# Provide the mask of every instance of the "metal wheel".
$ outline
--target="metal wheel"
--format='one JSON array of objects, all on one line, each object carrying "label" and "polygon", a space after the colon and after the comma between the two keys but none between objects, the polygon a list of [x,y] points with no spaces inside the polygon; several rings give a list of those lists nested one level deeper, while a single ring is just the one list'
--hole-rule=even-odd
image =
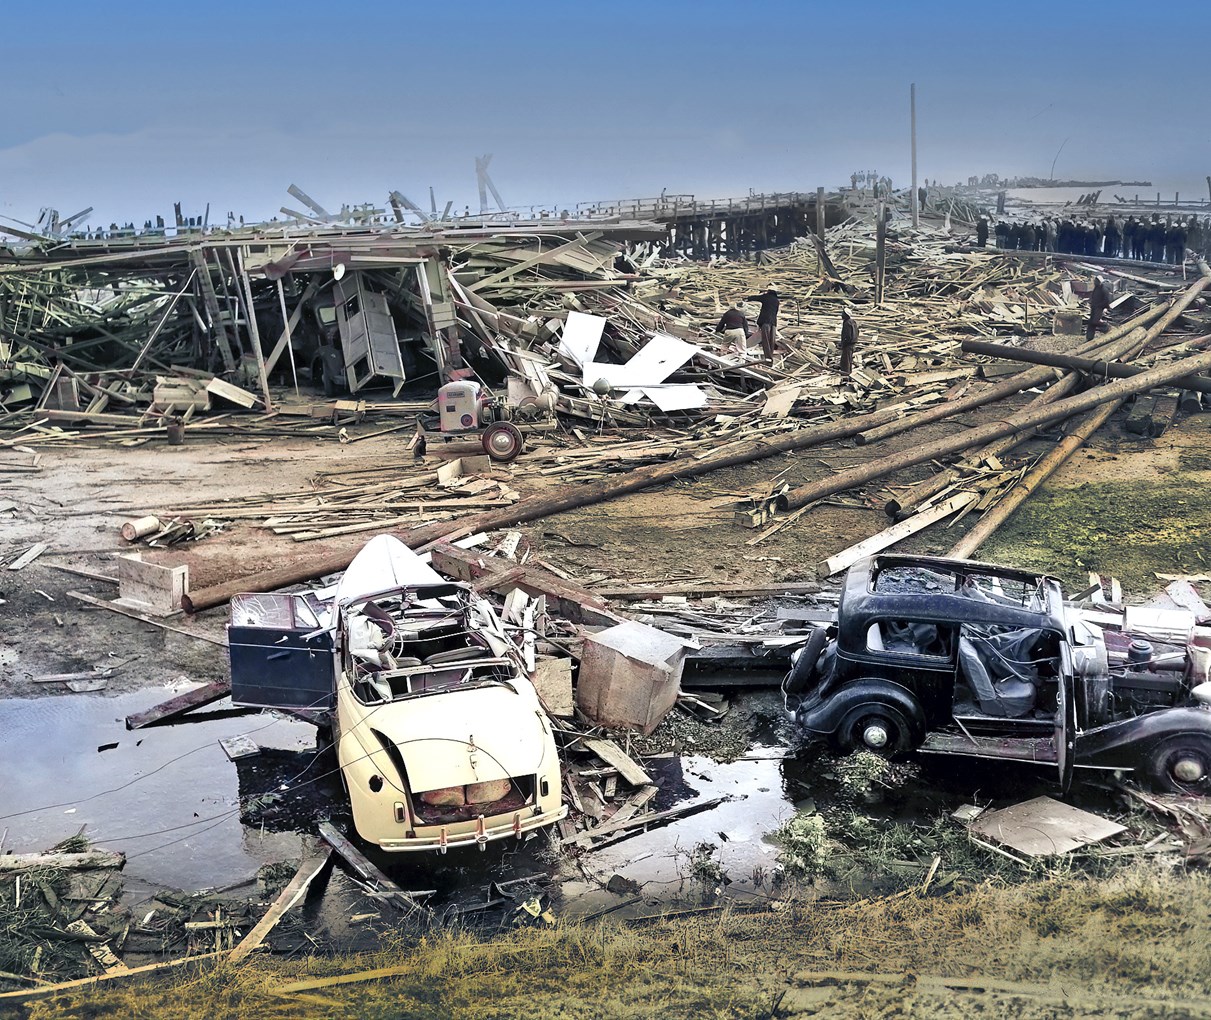
[{"label": "metal wheel", "polygon": [[524,436],[511,422],[499,421],[488,426],[482,434],[481,443],[484,450],[491,459],[501,462],[512,462],[520,453],[524,445]]},{"label": "metal wheel", "polygon": [[863,748],[887,757],[892,757],[911,749],[911,734],[908,722],[898,710],[889,706],[877,705],[865,708],[852,716],[840,735],[842,748],[847,751],[854,751]]},{"label": "metal wheel", "polygon": [[1147,764],[1148,777],[1156,788],[1169,792],[1203,794],[1211,793],[1211,738],[1197,734],[1187,734],[1167,738],[1159,742],[1148,755]]}]

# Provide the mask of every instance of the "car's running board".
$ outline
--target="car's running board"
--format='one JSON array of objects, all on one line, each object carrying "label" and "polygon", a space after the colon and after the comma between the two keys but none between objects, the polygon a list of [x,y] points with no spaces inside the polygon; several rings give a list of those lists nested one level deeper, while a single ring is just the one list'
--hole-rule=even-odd
[{"label": "car's running board", "polygon": [[931,753],[962,754],[979,757],[1041,763],[1055,763],[1057,759],[1054,738],[1050,737],[1002,737],[974,736],[963,733],[935,733],[929,734],[918,750]]}]

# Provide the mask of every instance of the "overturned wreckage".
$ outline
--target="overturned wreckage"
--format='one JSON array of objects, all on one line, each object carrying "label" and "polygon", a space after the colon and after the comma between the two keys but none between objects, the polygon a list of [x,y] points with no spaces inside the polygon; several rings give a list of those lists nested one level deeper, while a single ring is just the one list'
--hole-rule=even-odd
[{"label": "overturned wreckage", "polygon": [[1112,614],[1064,600],[1057,580],[1036,573],[982,563],[922,556],[882,555],[855,562],[845,578],[835,625],[813,631],[782,685],[786,708],[807,735],[830,740],[843,751],[865,747],[888,755],[912,750],[1038,763],[1055,767],[1066,789],[1076,768],[1141,770],[1154,785],[1173,791],[1211,793],[1211,628],[1197,626],[1193,613],[1175,626],[1156,613],[1136,624],[1129,610],[1118,628]]},{"label": "overturned wreckage", "polygon": [[233,598],[228,629],[234,703],[330,714],[342,779],[350,798],[355,828],[362,838],[386,851],[441,850],[524,834],[563,819],[560,765],[552,729],[515,647],[490,603],[466,586],[445,580],[397,539],[380,535],[363,548],[333,590],[295,594],[248,594]]}]

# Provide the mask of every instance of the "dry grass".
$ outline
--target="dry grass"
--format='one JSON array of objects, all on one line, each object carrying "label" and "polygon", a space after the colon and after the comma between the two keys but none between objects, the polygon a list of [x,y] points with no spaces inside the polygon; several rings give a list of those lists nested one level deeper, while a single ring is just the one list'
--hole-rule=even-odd
[{"label": "dry grass", "polygon": [[[796,972],[838,971],[966,977],[976,975],[1014,982],[1062,984],[1067,995],[1116,1004],[1106,1016],[1165,1015],[1139,998],[1205,999],[1211,991],[1211,967],[1205,947],[1211,943],[1211,880],[1206,876],[1141,866],[1107,880],[1065,879],[1011,887],[990,883],[963,894],[940,898],[899,897],[843,903],[789,903],[756,915],[727,911],[691,920],[654,920],[622,926],[559,925],[510,931],[492,938],[457,931],[401,940],[375,954],[299,961],[255,959],[239,967],[222,966],[190,978],[100,988],[32,1005],[32,1020],[54,1017],[192,1018],[261,1017],[467,1018],[660,1017],[768,1017]],[[291,997],[275,991],[286,984],[391,967],[391,976],[303,990]],[[1079,1015],[1041,1003],[1024,1000],[1014,1008],[1019,1016]],[[836,1003],[838,1015],[880,1015],[865,988],[851,1014]],[[880,995],[899,1003],[918,994],[909,984],[885,987]]]}]

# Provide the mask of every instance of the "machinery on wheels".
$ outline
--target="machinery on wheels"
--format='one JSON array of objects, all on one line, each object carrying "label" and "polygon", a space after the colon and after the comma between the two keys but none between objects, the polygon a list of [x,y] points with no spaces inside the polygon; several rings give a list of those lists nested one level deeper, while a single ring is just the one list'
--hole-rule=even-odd
[{"label": "machinery on wheels", "polygon": [[[438,416],[438,438],[448,441],[478,436],[484,452],[495,461],[505,463],[513,461],[523,450],[526,438],[518,423],[524,421],[527,429],[554,428],[554,396],[531,398],[516,406],[496,399],[488,389],[480,383],[472,380],[457,380],[445,384],[439,389],[435,405]],[[434,435],[425,431],[418,421],[422,444]]]}]

